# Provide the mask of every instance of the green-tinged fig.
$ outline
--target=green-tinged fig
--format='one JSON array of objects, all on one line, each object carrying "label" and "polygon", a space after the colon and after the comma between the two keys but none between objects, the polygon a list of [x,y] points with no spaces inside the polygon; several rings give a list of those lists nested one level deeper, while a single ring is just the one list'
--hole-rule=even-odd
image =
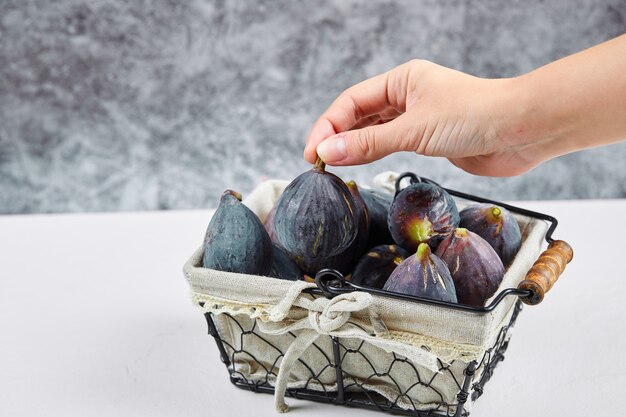
[{"label": "green-tinged fig", "polygon": [[291,257],[280,247],[274,244],[272,250],[272,262],[269,275],[276,278],[295,281],[303,279],[303,273]]},{"label": "green-tinged fig", "polygon": [[445,263],[431,252],[429,245],[425,243],[420,243],[415,254],[410,256],[395,268],[383,288],[384,290],[449,302],[457,302],[454,282]]},{"label": "green-tinged fig", "polygon": [[367,247],[373,247],[378,245],[389,244],[393,244],[393,239],[389,231],[388,224],[388,214],[393,198],[389,195],[380,193],[373,190],[361,189],[361,195],[368,210],[370,221],[370,229]]},{"label": "green-tinged fig", "polygon": [[465,228],[479,235],[493,247],[505,266],[511,262],[517,253],[521,245],[521,232],[517,221],[513,215],[505,208],[490,204],[481,203],[472,205],[467,207],[460,212],[460,227]]},{"label": "green-tinged fig", "polygon": [[320,160],[314,168],[300,175],[287,186],[278,202],[275,215],[274,222],[276,233],[281,246],[293,257],[312,258],[325,258],[340,254],[346,250],[357,236],[357,217],[355,211],[355,204],[348,188],[340,178],[324,170],[324,165]]},{"label": "green-tinged fig", "polygon": [[389,211],[388,226],[395,243],[410,251],[415,251],[420,243],[428,243],[433,249],[440,242],[442,238],[452,233],[459,223],[459,214],[455,203],[451,196],[442,188],[434,184],[423,182],[411,184],[399,192],[394,199]]},{"label": "green-tinged fig", "polygon": [[504,276],[504,266],[494,249],[483,239],[478,235],[463,228],[459,228],[440,243],[435,253],[447,264],[455,284],[458,303],[481,307],[485,305],[486,300],[496,292]]},{"label": "green-tinged fig", "polygon": [[206,231],[203,260],[204,267],[222,271],[261,275],[266,275],[270,270],[272,255],[272,245],[269,237],[259,218],[247,207],[241,203],[241,195],[228,189],[223,194],[217,209],[210,222]]},{"label": "green-tinged fig", "polygon": [[382,288],[395,268],[411,254],[397,245],[380,245],[373,248],[359,259],[352,273],[351,282],[358,285],[377,288]]}]

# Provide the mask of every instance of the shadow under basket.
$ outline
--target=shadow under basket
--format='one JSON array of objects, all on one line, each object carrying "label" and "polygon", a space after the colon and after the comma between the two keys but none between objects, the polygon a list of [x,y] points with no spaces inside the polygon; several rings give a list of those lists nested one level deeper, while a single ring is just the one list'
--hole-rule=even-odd
[{"label": "shadow under basket", "polygon": [[[412,416],[467,416],[473,403],[482,393],[495,368],[504,358],[514,324],[522,308],[522,303],[537,304],[552,286],[572,256],[571,249],[565,242],[553,240],[551,236],[557,225],[557,220],[550,216],[448,189],[460,207],[472,202],[488,202],[504,207],[514,214],[522,230],[522,247],[508,267],[500,289],[482,308],[427,299],[358,286],[346,280],[335,270],[322,270],[316,275],[316,284],[210,270],[202,267],[202,248],[198,249],[183,268],[191,289],[192,300],[204,313],[210,334],[214,339],[232,382],[237,387],[255,392],[274,394],[278,411],[286,411],[283,396]],[[286,185],[286,181],[267,181],[257,187],[245,202],[263,221]],[[541,254],[544,238],[551,245]]]}]

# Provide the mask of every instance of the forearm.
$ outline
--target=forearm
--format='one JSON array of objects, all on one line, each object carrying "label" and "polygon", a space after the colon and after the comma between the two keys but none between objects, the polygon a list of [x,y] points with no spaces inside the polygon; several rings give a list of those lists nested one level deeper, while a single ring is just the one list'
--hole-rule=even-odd
[{"label": "forearm", "polygon": [[514,109],[512,113],[511,133],[521,146],[532,146],[547,159],[563,154],[586,148],[617,142],[626,138],[626,34],[612,40],[554,62],[515,79],[519,102],[510,104]]}]

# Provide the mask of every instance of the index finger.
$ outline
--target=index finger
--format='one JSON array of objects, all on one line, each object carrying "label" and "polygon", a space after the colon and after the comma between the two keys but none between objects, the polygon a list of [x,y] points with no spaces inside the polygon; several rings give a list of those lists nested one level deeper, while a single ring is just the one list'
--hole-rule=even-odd
[{"label": "index finger", "polygon": [[361,82],[347,89],[337,97],[330,106],[315,123],[308,136],[304,154],[307,161],[314,164],[316,157],[316,149],[318,144],[327,138],[336,134],[350,129],[361,119],[381,112],[392,106],[389,97],[389,71]]}]

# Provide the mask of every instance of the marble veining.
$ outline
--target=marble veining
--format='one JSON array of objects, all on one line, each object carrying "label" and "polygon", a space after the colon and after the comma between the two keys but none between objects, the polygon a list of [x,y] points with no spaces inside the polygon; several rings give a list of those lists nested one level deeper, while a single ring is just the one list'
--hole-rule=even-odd
[{"label": "marble veining", "polygon": [[[413,58],[427,59],[480,76],[504,77],[517,75],[626,31],[626,1],[560,0],[549,1],[531,0],[502,3],[496,0],[340,1],[295,2],[284,0],[252,1],[93,1],[64,0],[58,1],[0,1],[0,213],[68,212],[200,208],[215,206],[222,191],[231,187],[247,194],[263,178],[292,178],[309,167],[301,157],[305,136],[313,121],[344,88]],[[459,190],[503,200],[626,197],[626,143],[560,157],[521,177],[501,179],[473,177],[441,159],[398,154],[369,165],[333,170],[345,178],[367,183],[377,173],[385,170],[414,171]]]}]

